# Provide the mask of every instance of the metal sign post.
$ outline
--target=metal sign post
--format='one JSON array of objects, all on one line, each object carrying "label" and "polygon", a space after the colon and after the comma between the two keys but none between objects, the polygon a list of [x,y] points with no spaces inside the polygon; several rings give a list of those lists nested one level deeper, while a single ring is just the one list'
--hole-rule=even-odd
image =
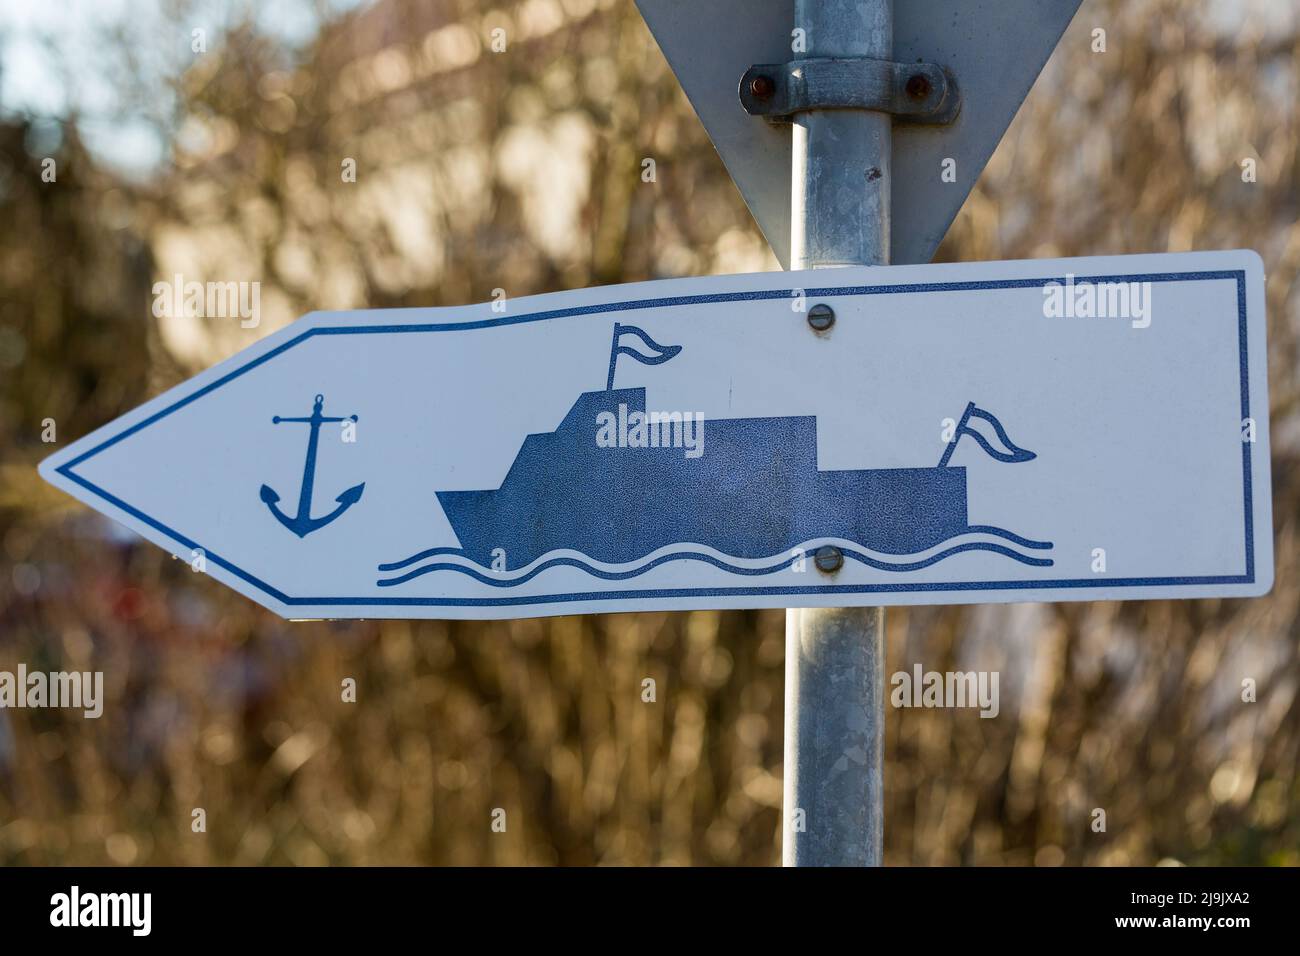
[{"label": "metal sign post", "polygon": [[[884,608],[846,608],[788,609],[786,622],[783,859],[786,865],[880,865],[883,833]],[[889,264],[892,117],[887,113],[853,109],[822,109],[797,114],[793,128],[791,266],[796,269],[857,265]],[[806,31],[806,58],[892,58],[892,0],[796,0],[796,25]]]}]

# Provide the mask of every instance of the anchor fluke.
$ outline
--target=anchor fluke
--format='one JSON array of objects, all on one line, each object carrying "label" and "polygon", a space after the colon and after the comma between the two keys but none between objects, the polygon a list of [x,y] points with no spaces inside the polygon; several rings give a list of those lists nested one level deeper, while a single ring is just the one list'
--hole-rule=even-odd
[{"label": "anchor fluke", "polygon": [[259,496],[280,523],[300,537],[304,537],[308,531],[313,530],[310,526],[305,526],[301,520],[284,514],[278,507],[280,496],[269,485],[263,484],[260,489]]},{"label": "anchor fluke", "polygon": [[334,499],[339,503],[345,506],[350,506],[360,500],[366,484],[364,482],[346,490]]}]

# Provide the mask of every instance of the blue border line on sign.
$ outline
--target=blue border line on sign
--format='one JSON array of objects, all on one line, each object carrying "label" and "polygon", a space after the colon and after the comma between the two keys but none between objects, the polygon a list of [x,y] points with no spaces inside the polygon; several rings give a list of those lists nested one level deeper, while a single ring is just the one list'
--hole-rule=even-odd
[{"label": "blue border line on sign", "polygon": [[[584,601],[762,595],[840,594],[1172,586],[1249,584],[1255,582],[1252,478],[1250,444],[1242,441],[1245,560],[1245,574],[1183,577],[1039,579],[992,582],[925,582],[885,584],[654,589],[485,598],[391,597],[292,597],[227,560],[203,547],[204,558],[287,606],[509,606]],[[656,308],[792,298],[794,288],[639,300],[567,308],[507,317],[452,323],[323,327],[309,329],[106,440],[57,469],[60,474],[191,551],[202,546],[74,472],[74,467],[316,335],[387,334],[464,331],[578,316]],[[1241,420],[1250,418],[1245,270],[1117,275],[1073,276],[1074,283],[1236,280],[1237,288]],[[1041,287],[1050,282],[1066,282],[1064,276],[1024,279],[835,287],[803,290],[808,297],[829,297]]]}]

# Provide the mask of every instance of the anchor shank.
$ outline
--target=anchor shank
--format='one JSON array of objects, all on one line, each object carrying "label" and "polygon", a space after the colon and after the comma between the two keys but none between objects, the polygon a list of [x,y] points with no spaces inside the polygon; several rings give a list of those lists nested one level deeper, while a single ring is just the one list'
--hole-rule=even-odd
[{"label": "anchor shank", "polygon": [[309,522],[313,490],[315,466],[317,457],[319,432],[323,420],[318,406],[310,421],[310,433],[296,520],[301,523]]}]

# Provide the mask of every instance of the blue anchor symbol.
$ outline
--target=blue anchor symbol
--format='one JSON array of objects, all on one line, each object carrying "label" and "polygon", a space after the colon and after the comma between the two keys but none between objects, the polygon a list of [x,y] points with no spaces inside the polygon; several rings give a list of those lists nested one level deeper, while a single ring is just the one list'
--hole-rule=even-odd
[{"label": "blue anchor symbol", "polygon": [[346,420],[357,422],[358,418],[355,414],[347,418],[322,416],[323,395],[316,394],[311,417],[289,417],[273,416],[272,424],[289,423],[305,423],[310,425],[310,434],[297,512],[295,516],[289,517],[276,506],[281,497],[269,485],[263,484],[260,490],[260,498],[283,525],[301,538],[335,520],[360,499],[365,486],[364,482],[346,490],[335,499],[339,506],[326,515],[316,518],[310,516],[320,426],[324,423],[342,422]]}]

